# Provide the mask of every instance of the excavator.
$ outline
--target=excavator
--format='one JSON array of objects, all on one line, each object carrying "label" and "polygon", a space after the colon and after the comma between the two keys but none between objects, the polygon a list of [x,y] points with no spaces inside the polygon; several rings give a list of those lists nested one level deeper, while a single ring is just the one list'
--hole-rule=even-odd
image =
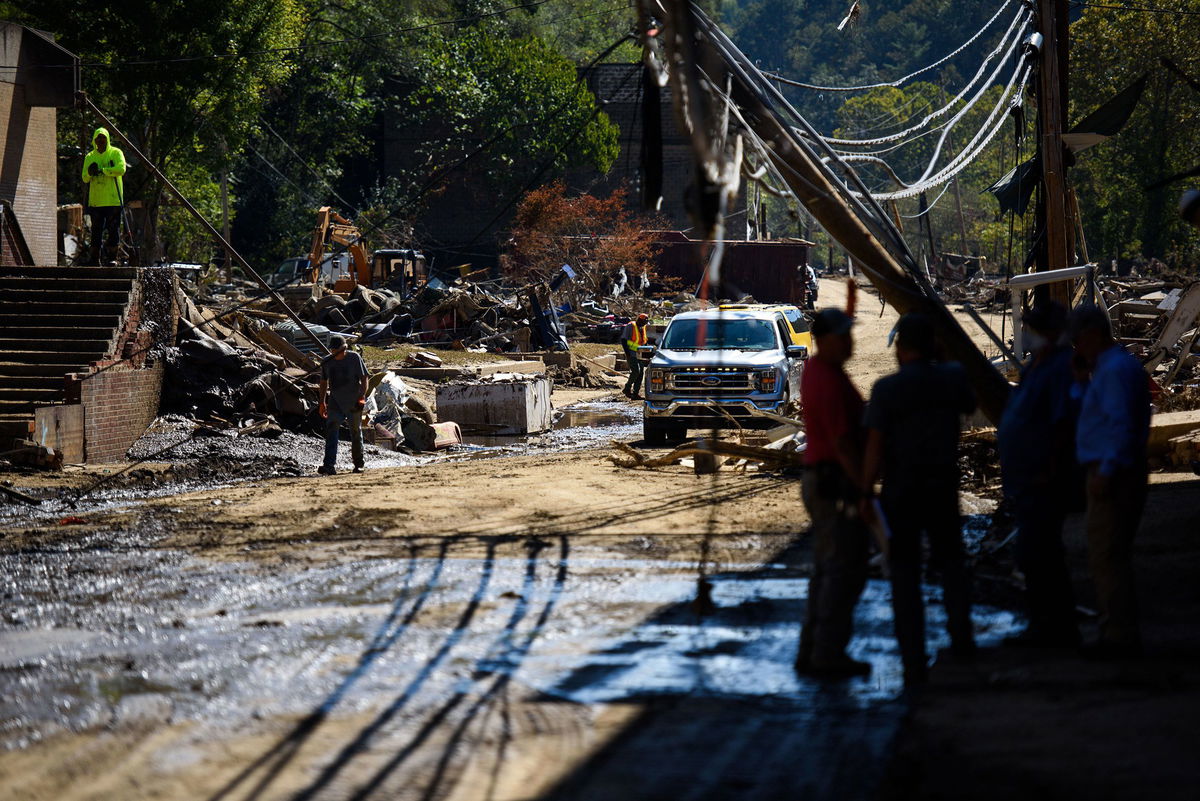
[{"label": "excavator", "polygon": [[[424,254],[414,250],[394,249],[375,250],[368,259],[361,232],[353,223],[326,205],[317,211],[317,223],[313,231],[312,246],[307,261],[308,281],[330,286],[335,293],[348,296],[358,286],[375,288],[387,285],[404,293],[418,281],[428,276]],[[327,251],[335,246],[343,246],[346,250],[329,259]]]}]

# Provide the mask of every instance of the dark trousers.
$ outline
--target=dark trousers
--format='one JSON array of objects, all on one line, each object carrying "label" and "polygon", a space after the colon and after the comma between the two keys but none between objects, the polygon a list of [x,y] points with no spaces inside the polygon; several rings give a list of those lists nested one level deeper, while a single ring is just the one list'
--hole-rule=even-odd
[{"label": "dark trousers", "polygon": [[1087,499],[1086,528],[1090,569],[1095,587],[1100,615],[1101,641],[1117,645],[1141,645],[1133,567],[1133,542],[1145,504],[1147,491],[1147,473],[1145,469],[1119,469],[1103,489],[1096,488],[1092,480],[1098,468],[1090,465]]},{"label": "dark trousers", "polygon": [[1046,486],[1026,489],[1015,499],[1014,508],[1017,530],[1015,552],[1018,566],[1025,576],[1027,612],[1031,634],[1053,640],[1061,640],[1063,645],[1073,645],[1078,641],[1079,633],[1075,615],[1075,601],[1062,536],[1062,530],[1066,515],[1066,488]]},{"label": "dark trousers", "polygon": [[[91,235],[88,265],[100,265],[102,255],[105,263],[116,258],[119,237],[121,210],[120,206],[102,206],[98,207],[89,207],[88,211],[91,223]],[[101,254],[101,246],[103,242],[105,252]]]},{"label": "dark trousers", "polygon": [[627,345],[623,343],[622,345],[627,363],[629,367],[629,376],[624,389],[625,394],[637,397],[641,394],[645,364],[638,357],[636,351],[632,349]]},{"label": "dark trousers", "polygon": [[328,405],[324,433],[325,439],[324,466],[331,469],[335,466],[340,436],[340,429],[343,423],[348,424],[350,430],[353,465],[357,468],[364,467],[363,442],[361,428],[361,410],[356,407],[349,413],[341,411],[336,404],[331,401]]},{"label": "dark trousers", "polygon": [[886,486],[882,504],[891,532],[890,557],[892,596],[895,630],[907,679],[923,679],[927,662],[925,646],[925,613],[921,587],[922,569],[922,532],[928,537],[932,563],[941,573],[948,630],[954,652],[969,654],[975,649],[970,612],[970,584],[964,558],[956,479],[945,478],[889,492]]},{"label": "dark trousers", "polygon": [[804,620],[800,638],[798,661],[817,665],[833,662],[843,657],[853,631],[854,610],[866,582],[869,534],[849,501],[832,492],[828,478],[823,480],[816,469],[807,469],[803,477],[802,489],[804,502],[812,521],[813,551],[813,573],[809,583]]}]

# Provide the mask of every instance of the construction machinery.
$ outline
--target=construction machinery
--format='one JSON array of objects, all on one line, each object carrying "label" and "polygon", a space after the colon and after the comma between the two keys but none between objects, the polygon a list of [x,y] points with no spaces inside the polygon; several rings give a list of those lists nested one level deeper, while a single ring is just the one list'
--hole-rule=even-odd
[{"label": "construction machinery", "polygon": [[[350,221],[327,206],[317,211],[317,223],[313,231],[312,246],[307,259],[308,281],[329,286],[336,294],[349,295],[358,286],[373,288],[389,285],[401,292],[407,292],[417,281],[427,277],[425,258],[419,251],[403,249],[376,250],[368,257],[361,231]],[[340,246],[345,249],[341,253],[329,254],[329,250]],[[297,269],[301,264],[295,263],[291,269]]]}]

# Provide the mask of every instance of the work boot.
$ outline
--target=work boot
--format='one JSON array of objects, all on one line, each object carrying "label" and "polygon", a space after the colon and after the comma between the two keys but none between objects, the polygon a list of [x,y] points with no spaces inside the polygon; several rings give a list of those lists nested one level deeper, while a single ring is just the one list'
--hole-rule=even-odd
[{"label": "work boot", "polygon": [[1082,657],[1090,661],[1119,661],[1140,659],[1143,655],[1143,649],[1141,644],[1136,642],[1128,643],[1114,642],[1102,639],[1093,643],[1086,644],[1080,647],[1079,652]]},{"label": "work boot", "polygon": [[359,474],[364,472],[364,467],[360,465],[359,466],[355,466],[352,471],[354,473]]},{"label": "work boot", "polygon": [[809,659],[806,669],[802,669],[799,660],[795,666],[797,671],[814,677],[834,679],[870,675],[872,667],[870,662],[856,660],[844,654],[839,657],[831,660],[825,660]]},{"label": "work boot", "polygon": [[321,475],[336,475],[336,469],[331,466],[323,465],[317,468],[317,473]]}]

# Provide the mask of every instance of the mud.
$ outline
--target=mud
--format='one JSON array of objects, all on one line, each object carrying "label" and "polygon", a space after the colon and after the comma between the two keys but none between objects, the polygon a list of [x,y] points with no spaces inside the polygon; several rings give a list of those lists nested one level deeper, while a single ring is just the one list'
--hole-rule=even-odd
[{"label": "mud", "polygon": [[[118,782],[119,797],[140,797],[129,783],[169,787],[185,781],[197,797],[424,798],[465,785],[498,750],[530,748],[531,733],[469,738],[464,734],[512,706],[543,720],[560,739],[542,767],[545,797],[610,798],[636,776],[667,793],[689,788],[700,797],[717,797],[749,768],[735,763],[757,752],[755,787],[791,786],[795,770],[819,772],[852,736],[864,765],[880,764],[904,712],[886,588],[872,581],[860,605],[853,653],[874,663],[873,676],[833,686],[796,677],[791,667],[807,583],[801,555],[793,551],[711,573],[713,614],[696,615],[697,562],[687,559],[615,558],[570,538],[402,538],[365,560],[344,551],[318,548],[301,562],[216,561],[131,536],[120,542],[96,540],[0,555],[0,569],[10,587],[0,653],[0,744],[10,752],[57,746],[77,733],[103,739],[140,726],[161,732],[150,752],[133,755],[141,771]],[[865,798],[881,776],[868,766],[834,783],[814,778],[815,798]],[[41,798],[35,787],[52,788],[63,797],[95,797],[84,787],[8,774],[0,755],[0,773],[19,798]],[[634,713],[611,740],[588,735],[589,720],[615,709]],[[979,609],[976,624],[985,643],[1011,630],[1012,614]],[[689,741],[706,747],[649,772],[644,768]],[[764,765],[763,754],[779,752],[784,742],[805,746],[786,760]],[[501,786],[526,766],[516,759],[496,765]],[[699,715],[686,727],[671,710],[683,700]],[[228,757],[228,744],[266,743]],[[713,759],[738,769],[715,771]],[[934,634],[931,650],[945,644]]]}]

